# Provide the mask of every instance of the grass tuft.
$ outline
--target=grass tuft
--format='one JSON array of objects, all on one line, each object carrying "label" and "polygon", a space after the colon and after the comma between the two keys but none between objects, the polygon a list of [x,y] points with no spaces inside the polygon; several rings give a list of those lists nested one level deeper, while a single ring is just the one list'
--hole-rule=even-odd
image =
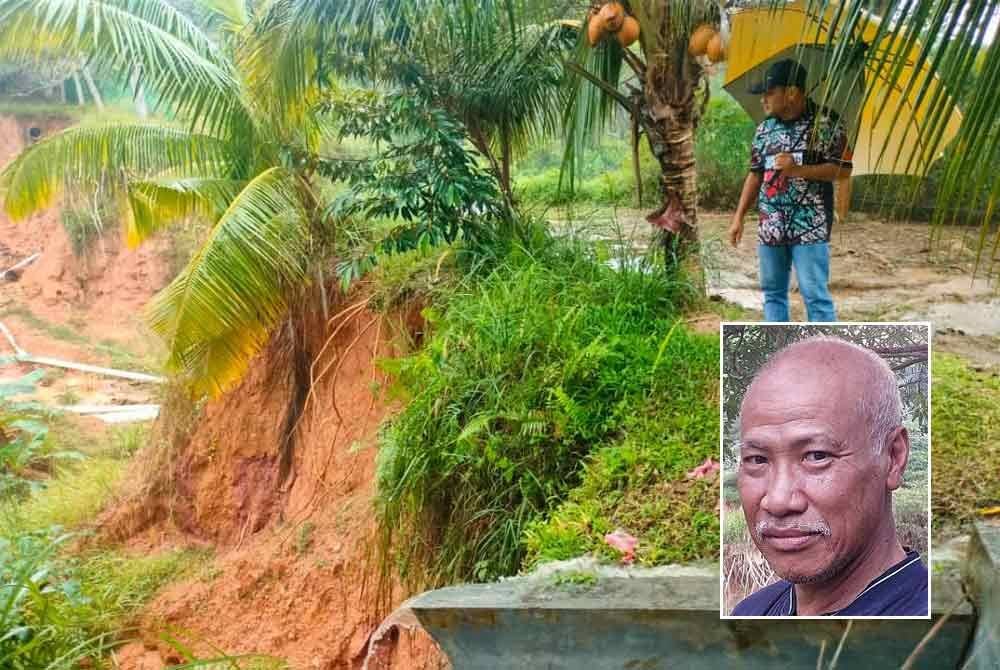
[{"label": "grass tuft", "polygon": [[11,535],[35,529],[43,529],[55,526],[70,529],[77,528],[91,521],[113,496],[124,471],[124,462],[106,457],[93,457],[63,469],[60,475],[50,480],[28,499],[21,502],[11,501],[0,511],[0,533]]},{"label": "grass tuft", "polygon": [[[436,302],[423,311],[434,336],[413,356],[383,364],[397,379],[391,391],[409,404],[383,431],[378,466],[378,507],[385,559],[414,584],[426,585],[490,579],[518,572],[525,554],[524,530],[560,505],[585,476],[587,456],[623,442],[631,434],[646,431],[648,440],[635,438],[636,456],[669,477],[697,464],[711,452],[706,443],[686,439],[692,434],[717,431],[717,417],[707,416],[708,425],[694,428],[718,392],[702,379],[717,378],[718,346],[690,335],[677,324],[677,315],[692,299],[689,283],[633,258],[620,272],[596,260],[586,245],[563,239],[531,252],[515,252],[483,279],[470,277],[459,283],[446,303]],[[674,408],[669,420],[654,415],[667,406]],[[630,518],[645,519],[643,510],[630,510]],[[662,443],[657,451],[647,448],[654,440]],[[698,388],[687,393],[689,382]]]}]

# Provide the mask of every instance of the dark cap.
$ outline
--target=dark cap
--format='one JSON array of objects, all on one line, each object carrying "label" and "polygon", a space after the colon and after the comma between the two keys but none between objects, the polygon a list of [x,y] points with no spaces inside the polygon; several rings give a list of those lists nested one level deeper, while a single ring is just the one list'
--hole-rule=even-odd
[{"label": "dark cap", "polygon": [[761,94],[774,87],[781,86],[795,86],[804,91],[806,87],[807,73],[805,68],[797,62],[791,59],[785,59],[772,63],[766,70],[763,82],[751,86],[750,93],[755,94]]}]

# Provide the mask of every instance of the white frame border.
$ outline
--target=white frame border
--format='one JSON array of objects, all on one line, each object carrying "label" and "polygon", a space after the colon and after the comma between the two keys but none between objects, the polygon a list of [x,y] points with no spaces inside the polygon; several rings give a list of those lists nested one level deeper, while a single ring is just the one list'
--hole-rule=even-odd
[{"label": "white frame border", "polygon": [[[933,483],[933,450],[932,427],[933,373],[932,368],[934,331],[932,321],[901,321],[879,322],[859,321],[807,322],[719,321],[719,463],[720,467],[719,486],[719,606],[720,620],[790,620],[794,621],[817,620],[932,620],[933,558],[931,538],[931,494]],[[734,616],[725,612],[724,537],[724,481],[725,477],[724,460],[724,418],[723,414],[724,382],[723,366],[724,360],[724,327],[728,326],[828,326],[832,327],[849,326],[924,326],[927,330],[928,357],[927,361],[928,389],[927,402],[928,414],[927,441],[928,454],[927,503],[926,511],[927,521],[927,545],[926,566],[928,574],[927,603],[927,616],[845,616],[841,615],[827,616],[816,615],[802,616]]]}]

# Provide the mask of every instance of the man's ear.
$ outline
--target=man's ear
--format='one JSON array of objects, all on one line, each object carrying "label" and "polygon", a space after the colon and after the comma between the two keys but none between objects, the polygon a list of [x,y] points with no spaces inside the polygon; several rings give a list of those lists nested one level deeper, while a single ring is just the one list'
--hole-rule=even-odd
[{"label": "man's ear", "polygon": [[903,484],[903,478],[909,456],[910,446],[908,433],[905,427],[900,426],[890,433],[884,446],[889,462],[889,467],[887,479],[887,487],[890,491],[898,489]]}]

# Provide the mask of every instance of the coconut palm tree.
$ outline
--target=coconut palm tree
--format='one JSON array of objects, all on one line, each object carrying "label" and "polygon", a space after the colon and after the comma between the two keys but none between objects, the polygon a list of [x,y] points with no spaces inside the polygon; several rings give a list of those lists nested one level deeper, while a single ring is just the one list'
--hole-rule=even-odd
[{"label": "coconut palm tree", "polygon": [[134,246],[174,221],[195,215],[211,223],[205,242],[175,279],[153,299],[146,312],[152,328],[168,343],[169,367],[188,374],[198,390],[216,392],[236,381],[284,314],[292,296],[307,280],[316,236],[324,224],[311,163],[303,157],[315,154],[321,140],[322,122],[313,112],[319,87],[309,86],[294,103],[273,99],[271,87],[260,78],[281,64],[262,64],[267,48],[252,41],[256,17],[243,15],[240,2],[208,2],[221,32],[221,44],[164,0],[0,0],[0,56],[19,59],[33,58],[41,47],[86,55],[96,74],[128,85],[140,70],[141,84],[163,115],[158,119],[73,127],[29,147],[2,171],[5,210],[15,221],[48,206],[66,189],[85,192],[109,180],[126,201],[125,230],[128,243]]},{"label": "coconut palm tree", "polygon": [[[169,345],[168,367],[187,373],[200,391],[219,392],[240,378],[250,357],[264,344],[297,290],[313,275],[310,263],[331,213],[319,194],[318,180],[336,170],[317,151],[329,124],[329,100],[344,77],[420,94],[463,124],[469,140],[485,155],[510,204],[510,164],[513,151],[558,126],[560,62],[550,54],[570,43],[575,33],[560,25],[522,31],[501,27],[504,2],[485,2],[459,17],[433,12],[403,31],[391,12],[379,13],[395,3],[373,3],[365,12],[370,21],[336,31],[322,23],[329,12],[352,3],[302,3],[289,0],[261,3],[252,14],[240,0],[201,0],[212,35],[165,0],[0,0],[0,57],[21,60],[40,59],[52,53],[84,54],[97,75],[142,88],[167,119],[72,128],[30,147],[0,174],[6,212],[16,221],[52,204],[62,190],[85,191],[109,180],[127,197],[127,242],[136,245],[171,222],[194,215],[208,220],[212,227],[207,240],[180,275],[154,299],[147,312],[152,327]],[[433,19],[434,37],[416,40],[405,35],[430,34]],[[379,40],[396,46],[376,50]]]},{"label": "coconut palm tree", "polygon": [[[864,50],[867,68],[884,73],[887,88],[903,88],[903,97],[918,100],[934,96],[920,141],[937,144],[948,121],[950,106],[974,77],[980,84],[961,98],[965,106],[965,119],[949,159],[939,197],[938,222],[960,207],[982,211],[980,254],[989,253],[991,261],[999,260],[1000,233],[990,231],[1000,186],[993,169],[1000,157],[1000,110],[995,103],[1000,80],[1000,50],[995,36],[1000,0],[806,0],[807,10],[824,17],[831,8],[839,24],[830,30],[836,37],[825,78],[836,82],[856,67],[845,55]],[[581,150],[581,140],[605,122],[616,104],[633,118],[634,142],[644,133],[661,169],[661,203],[648,219],[665,229],[667,242],[676,235],[689,240],[697,239],[696,179],[693,150],[696,125],[708,98],[705,61],[689,54],[689,41],[697,26],[707,23],[718,31],[726,23],[724,7],[710,0],[622,0],[620,7],[639,22],[638,48],[623,49],[614,38],[604,40],[592,51],[581,48],[575,61],[566,64],[573,74],[593,86],[590,91],[579,91],[567,117],[568,158]],[[919,55],[952,92],[953,98],[933,94],[932,79],[903,78],[904,67],[879,49],[865,50],[857,27],[863,18],[862,11],[873,11],[888,19],[881,23],[886,43],[899,44],[901,53],[920,40]],[[585,20],[590,23],[613,0],[593,0]],[[757,4],[780,10],[786,0],[760,0],[730,4]],[[880,113],[896,115],[900,110],[884,107]],[[622,67],[628,67],[631,77],[622,82]]]},{"label": "coconut palm tree", "polygon": [[[562,133],[567,142],[566,170],[572,181],[574,164],[588,140],[601,131],[618,106],[633,120],[633,159],[638,162],[638,141],[643,134],[661,170],[659,203],[648,219],[663,230],[665,243],[698,239],[694,144],[698,122],[708,99],[707,60],[690,55],[689,42],[696,27],[707,23],[718,31],[726,22],[724,5],[714,0],[593,0],[582,8],[580,2],[499,0],[475,3],[452,0],[346,0],[334,3],[317,0],[298,0],[290,19],[299,25],[317,27],[310,37],[324,55],[340,49],[346,41],[352,43],[366,69],[397,80],[450,62],[457,65],[439,71],[453,109],[458,109],[485,155],[500,149],[499,174],[509,184],[504,135],[507,128],[529,128],[532,136],[553,129],[552,114],[557,108],[563,115]],[[998,189],[989,176],[1000,155],[995,98],[1000,58],[996,43],[984,39],[992,17],[1000,10],[1000,0],[808,0],[809,9],[822,15],[833,5],[842,24],[837,54],[853,53],[860,38],[852,30],[864,9],[892,18],[882,23],[888,37],[906,43],[922,40],[921,54],[954,92],[963,89],[976,71],[982,84],[965,100],[966,119],[946,174],[939,217],[959,200],[984,212],[981,246],[995,255],[1000,238],[988,239]],[[555,49],[523,50],[524,59],[513,60],[500,38],[480,41],[480,36],[500,26],[512,37],[507,44],[516,44],[516,36],[556,24],[564,31],[575,25],[578,36],[575,54],[562,60],[570,87],[561,95],[522,84],[530,72],[528,55],[540,58],[538,67],[547,72],[562,53]],[[639,22],[639,42],[625,49],[612,36],[589,49],[584,35],[592,19],[608,5],[615,5]],[[505,106],[487,107],[474,104],[477,92],[493,87],[526,92],[513,124]],[[497,64],[514,63],[505,79],[490,69],[460,69],[465,55],[479,48],[500,54]],[[945,99],[924,128],[924,141],[939,137],[947,119]],[[852,66],[848,58],[833,58],[825,77],[835,79]],[[903,85],[914,99],[929,94],[925,81],[913,80]],[[885,67],[891,86],[902,70]],[[785,0],[755,0],[778,9]],[[885,58],[878,50],[869,50],[866,59]],[[476,131],[483,128],[488,142],[478,141]]]}]

